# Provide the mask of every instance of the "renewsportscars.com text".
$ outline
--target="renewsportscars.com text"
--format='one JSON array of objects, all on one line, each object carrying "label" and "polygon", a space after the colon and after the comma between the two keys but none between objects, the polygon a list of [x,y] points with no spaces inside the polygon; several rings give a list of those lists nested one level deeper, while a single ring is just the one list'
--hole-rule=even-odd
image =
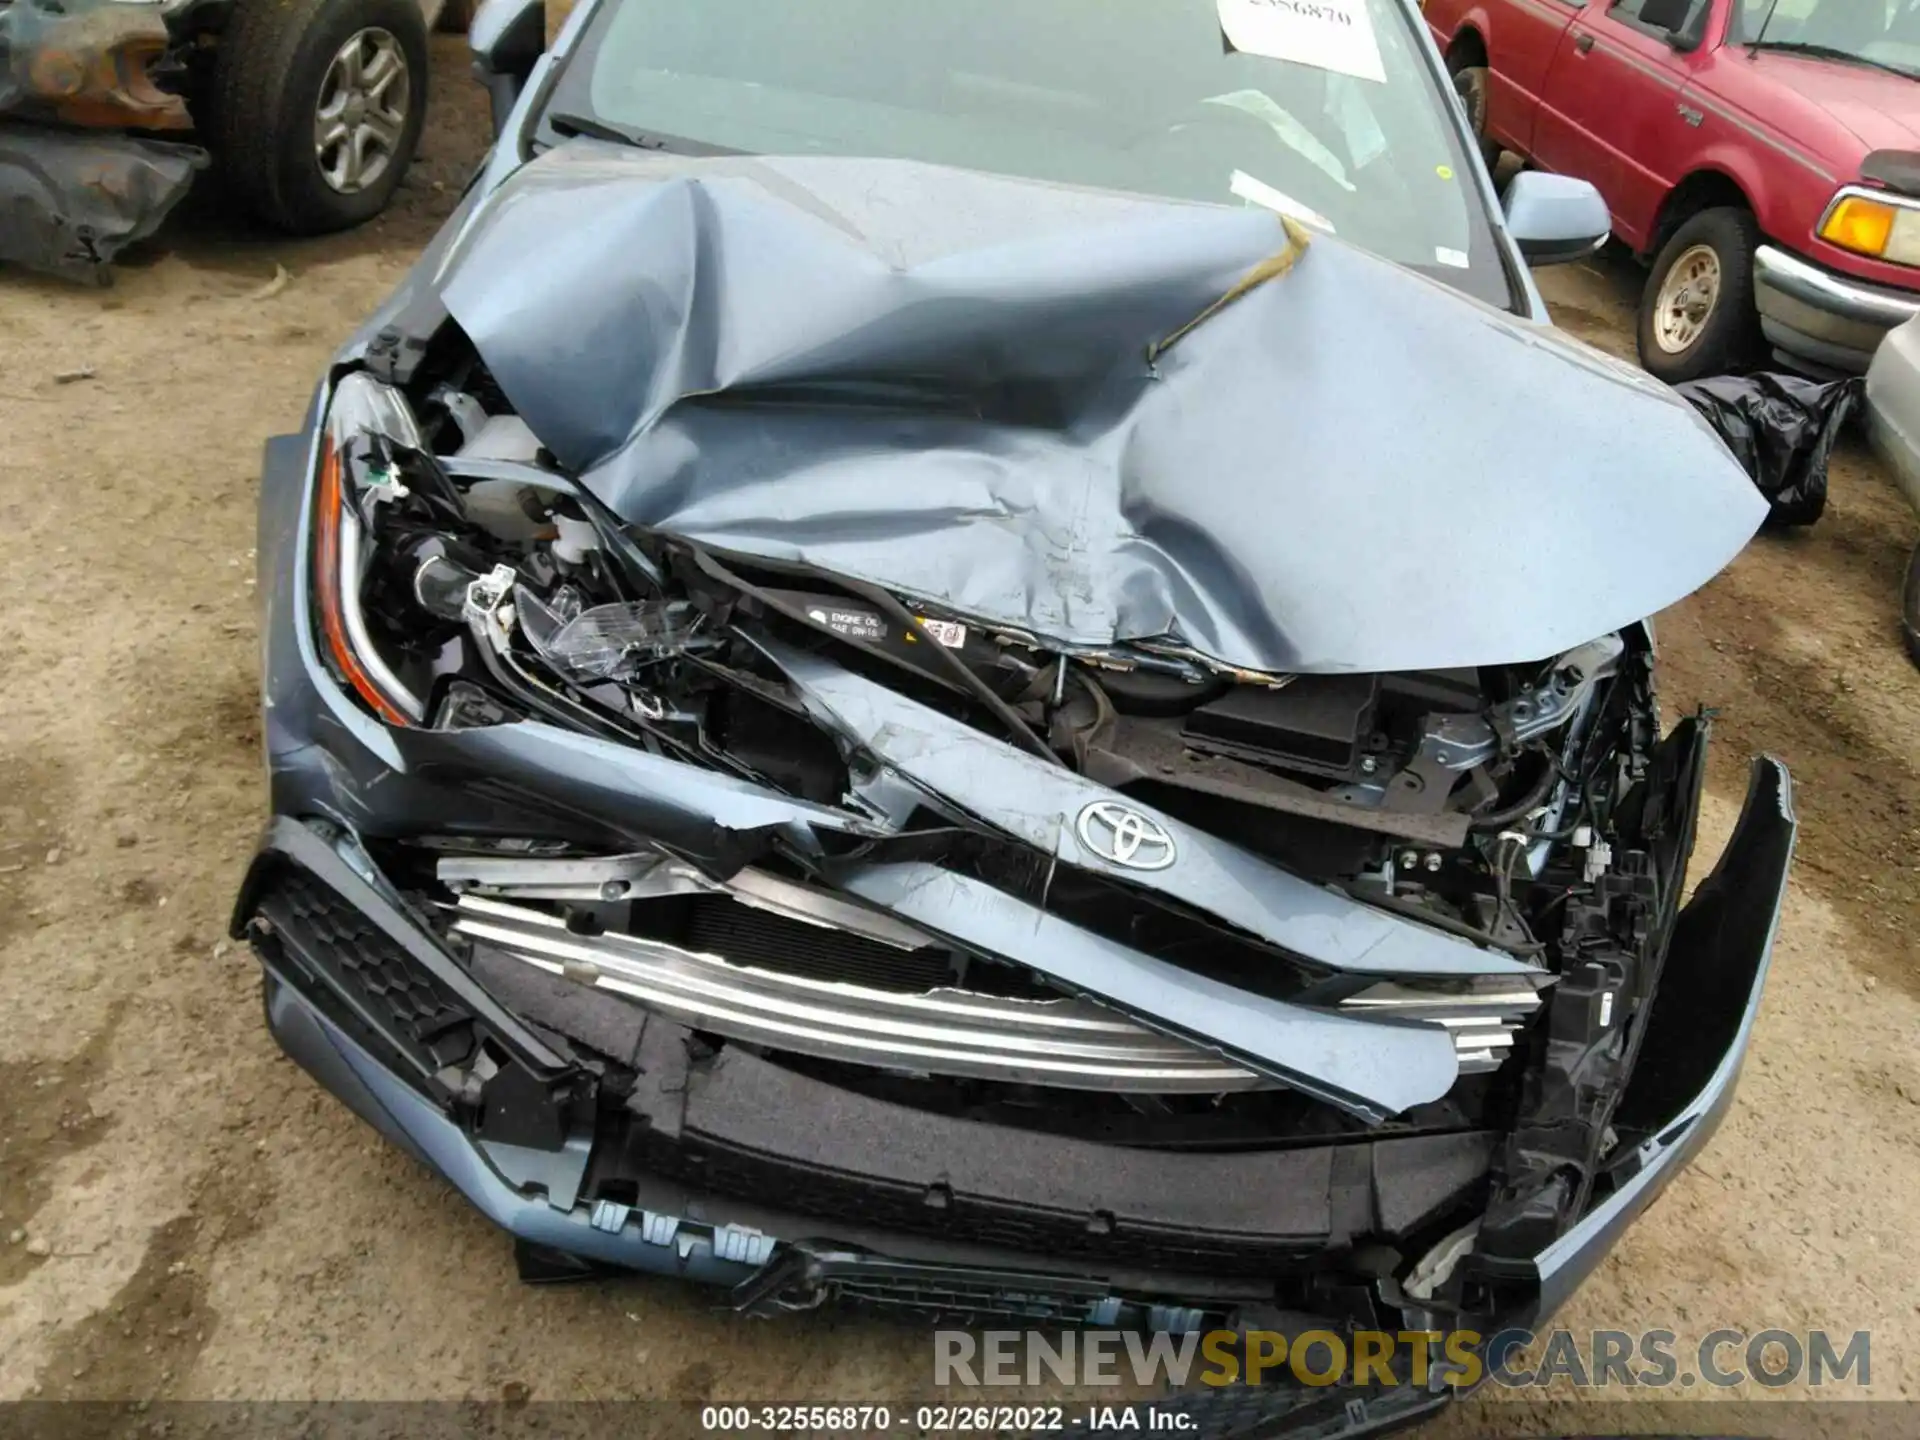
[{"label": "renewsportscars.com text", "polygon": [[1463,1329],[1450,1331],[1310,1331],[1289,1335],[1263,1330],[1144,1334],[1128,1331],[936,1331],[934,1337],[934,1380],[937,1385],[1227,1385],[1289,1379],[1306,1386],[1427,1386],[1434,1380],[1461,1388],[1491,1383],[1515,1389],[1569,1383],[1579,1387],[1643,1389],[1804,1385],[1869,1387],[1871,1380],[1870,1332],[1715,1329],[1689,1341],[1670,1330],[1502,1331],[1489,1336]]}]

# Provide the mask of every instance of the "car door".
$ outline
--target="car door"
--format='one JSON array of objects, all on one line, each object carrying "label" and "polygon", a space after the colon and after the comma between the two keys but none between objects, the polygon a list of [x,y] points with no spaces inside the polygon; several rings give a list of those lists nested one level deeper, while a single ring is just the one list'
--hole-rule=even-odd
[{"label": "car door", "polygon": [[[1647,25],[1639,15],[1646,0],[1593,0],[1563,36],[1547,75],[1534,138],[1533,156],[1546,168],[1592,181],[1608,202],[1616,234],[1634,244],[1643,243],[1662,198],[1681,176],[1695,120],[1682,98],[1704,47],[1690,55],[1672,48],[1666,31]],[[1695,17],[1715,0],[1693,0]]]},{"label": "car door", "polygon": [[1551,65],[1569,25],[1593,0],[1508,0],[1495,6],[1489,18],[1489,74],[1487,128],[1490,136],[1520,154],[1531,155],[1535,120]]}]

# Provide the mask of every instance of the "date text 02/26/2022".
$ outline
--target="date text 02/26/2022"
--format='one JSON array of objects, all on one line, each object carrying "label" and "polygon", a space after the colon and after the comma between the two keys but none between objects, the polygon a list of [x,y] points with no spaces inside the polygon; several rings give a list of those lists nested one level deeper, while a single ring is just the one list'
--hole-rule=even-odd
[{"label": "date text 02/26/2022", "polygon": [[1025,1434],[1063,1431],[1073,1424],[1090,1429],[1151,1431],[1178,1433],[1194,1424],[1192,1415],[1141,1405],[1066,1406],[1054,1404],[1018,1405],[931,1404],[897,1408],[872,1404],[789,1404],[755,1405],[708,1405],[701,1409],[701,1429],[716,1434],[776,1433],[889,1434],[897,1431],[922,1435],[957,1434]]}]

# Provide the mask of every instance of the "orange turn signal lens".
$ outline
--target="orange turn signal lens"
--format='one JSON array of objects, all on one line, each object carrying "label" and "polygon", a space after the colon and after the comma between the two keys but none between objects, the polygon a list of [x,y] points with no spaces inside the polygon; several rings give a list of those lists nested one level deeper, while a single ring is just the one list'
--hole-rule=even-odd
[{"label": "orange turn signal lens", "polygon": [[342,491],[340,458],[331,439],[323,440],[317,491],[314,551],[314,593],[320,613],[322,631],[335,668],[367,705],[386,723],[402,727],[410,723],[406,715],[378,689],[355,654],[348,635],[341,600],[341,549]]},{"label": "orange turn signal lens", "polygon": [[1892,238],[1897,212],[1894,207],[1860,196],[1847,196],[1834,206],[1820,228],[1821,237],[1842,248],[1858,253],[1877,257],[1884,255]]}]

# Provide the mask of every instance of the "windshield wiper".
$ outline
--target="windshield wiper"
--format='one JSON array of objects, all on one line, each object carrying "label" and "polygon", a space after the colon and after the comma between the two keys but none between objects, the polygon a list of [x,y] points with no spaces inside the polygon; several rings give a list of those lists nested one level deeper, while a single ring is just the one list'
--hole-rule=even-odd
[{"label": "windshield wiper", "polygon": [[651,151],[664,151],[693,155],[724,155],[744,153],[736,150],[678,136],[645,133],[613,124],[594,116],[568,112],[548,113],[546,120],[554,132],[564,137],[583,136]]},{"label": "windshield wiper", "polygon": [[1755,48],[1797,54],[1865,66],[1910,79],[1920,79],[1920,74],[1912,70],[1841,48],[1803,41],[1776,41],[1766,40],[1759,43]]},{"label": "windshield wiper", "polygon": [[569,137],[581,136],[648,149],[666,149],[664,140],[610,124],[595,117],[570,113],[558,113],[547,116],[549,125],[558,134]]}]

